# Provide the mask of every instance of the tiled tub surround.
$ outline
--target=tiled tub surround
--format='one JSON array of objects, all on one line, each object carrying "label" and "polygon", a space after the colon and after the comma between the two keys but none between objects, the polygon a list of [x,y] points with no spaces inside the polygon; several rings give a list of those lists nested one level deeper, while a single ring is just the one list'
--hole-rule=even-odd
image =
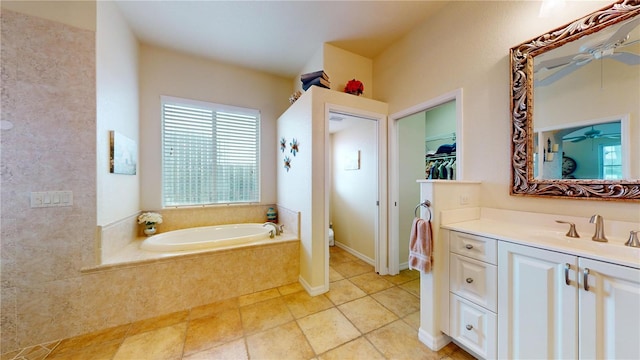
[{"label": "tiled tub surround", "polygon": [[[163,223],[157,226],[158,233],[182,229],[206,226],[243,223],[264,223],[266,219],[266,213],[269,207],[275,207],[271,205],[231,205],[191,208],[184,208],[166,209],[158,211],[163,217]],[[137,223],[137,214],[102,227],[98,227],[98,242],[95,265],[114,264],[146,259],[166,257],[168,254],[163,254],[135,251],[144,238],[143,227]],[[299,213],[277,206],[279,223],[283,225],[286,232],[279,240],[299,239]]]},{"label": "tiled tub surround", "polygon": [[[96,320],[104,324],[95,328],[100,329],[170,313],[297,282],[299,274],[300,247],[298,237],[299,213],[278,206],[279,221],[285,226],[286,232],[272,241],[257,245],[240,246],[233,249],[218,249],[163,253],[139,250],[140,243],[146,238],[142,233],[142,226],[137,223],[137,214],[98,229],[100,244],[99,262],[94,266],[82,270],[96,292],[105,294],[96,296],[94,307],[109,315],[100,314]],[[250,222],[257,223],[265,222],[268,205],[239,205],[235,206],[217,206],[197,208],[181,208],[160,210],[164,222],[158,226],[159,233],[194,227]],[[115,288],[122,289],[118,293],[111,295]],[[120,321],[112,320],[119,317]]]}]

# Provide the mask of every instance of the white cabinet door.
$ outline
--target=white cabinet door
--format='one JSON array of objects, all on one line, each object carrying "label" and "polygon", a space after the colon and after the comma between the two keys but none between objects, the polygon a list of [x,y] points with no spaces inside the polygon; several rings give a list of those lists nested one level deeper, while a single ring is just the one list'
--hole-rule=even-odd
[{"label": "white cabinet door", "polygon": [[577,257],[555,252],[500,241],[498,248],[498,359],[575,359],[578,354],[578,318],[578,288],[576,283]]},{"label": "white cabinet door", "polygon": [[[640,270],[582,258],[579,261],[580,274],[580,303],[579,307],[580,317],[580,359],[640,359]],[[584,287],[584,276],[587,270],[588,286],[586,291]]]}]

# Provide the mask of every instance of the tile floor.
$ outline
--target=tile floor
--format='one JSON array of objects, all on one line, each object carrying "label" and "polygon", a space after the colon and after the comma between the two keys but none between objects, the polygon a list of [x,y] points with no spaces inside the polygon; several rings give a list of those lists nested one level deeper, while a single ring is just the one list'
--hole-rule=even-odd
[{"label": "tile floor", "polygon": [[22,359],[111,359],[115,360],[162,359],[316,359],[321,360],[346,359],[474,359],[469,354],[452,343],[435,353],[418,341],[417,332],[419,325],[419,273],[407,270],[396,276],[378,276],[373,268],[340,248],[332,247],[330,261],[330,292],[312,298],[296,283],[196,308],[34,347],[2,355],[1,360]]}]

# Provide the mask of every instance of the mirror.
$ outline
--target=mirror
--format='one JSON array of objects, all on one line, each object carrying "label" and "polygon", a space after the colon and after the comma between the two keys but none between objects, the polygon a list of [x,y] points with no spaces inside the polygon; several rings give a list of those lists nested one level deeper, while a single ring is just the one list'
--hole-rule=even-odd
[{"label": "mirror", "polygon": [[640,2],[628,0],[619,2],[515,47],[511,49],[512,178],[510,194],[529,196],[638,201],[640,197],[640,88]]},{"label": "mirror", "polygon": [[630,172],[629,135],[628,125],[629,121],[628,116],[620,116],[607,119],[599,119],[577,123],[559,125],[542,129],[534,129],[534,179],[584,179],[623,180],[631,178]]}]

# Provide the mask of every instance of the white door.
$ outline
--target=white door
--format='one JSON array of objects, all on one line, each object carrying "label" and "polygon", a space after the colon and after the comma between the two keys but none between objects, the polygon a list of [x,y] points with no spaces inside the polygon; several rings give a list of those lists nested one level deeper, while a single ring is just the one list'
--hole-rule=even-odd
[{"label": "white door", "polygon": [[578,343],[577,324],[577,306],[578,290],[576,282],[577,257],[569,255],[500,241],[498,248],[498,358],[507,359],[572,359],[577,357]]},{"label": "white door", "polygon": [[[326,189],[325,208],[325,229],[329,229],[329,221],[333,222],[336,244],[362,260],[374,266],[376,271],[382,274],[387,274],[387,223],[379,219],[387,219],[387,197],[386,116],[328,103],[325,108],[326,114],[326,148],[330,149],[325,156]],[[329,245],[327,240],[326,245],[325,271],[328,280],[329,266]]]},{"label": "white door", "polygon": [[[581,258],[579,262],[580,270],[580,293],[579,297],[580,329],[580,359],[640,359],[640,270],[593,260]],[[587,288],[583,287],[585,274],[587,278]]]},{"label": "white door", "polygon": [[[455,130],[449,129],[445,133],[454,133],[457,140],[456,169],[456,179],[463,180],[462,154],[463,137],[462,120],[462,88],[451,92],[399,112],[391,115],[389,123],[389,246],[389,274],[398,274],[400,270],[408,267],[408,252],[410,228],[413,220],[415,206],[425,199],[419,199],[419,186],[415,181],[425,177],[425,125],[421,131],[416,129],[415,133],[419,138],[417,145],[413,147],[415,136],[401,137],[399,123],[415,115],[422,115],[436,107],[451,102],[455,102],[455,124],[451,124]],[[401,155],[402,148],[414,153],[410,156]],[[415,159],[413,155],[418,155]]]}]

